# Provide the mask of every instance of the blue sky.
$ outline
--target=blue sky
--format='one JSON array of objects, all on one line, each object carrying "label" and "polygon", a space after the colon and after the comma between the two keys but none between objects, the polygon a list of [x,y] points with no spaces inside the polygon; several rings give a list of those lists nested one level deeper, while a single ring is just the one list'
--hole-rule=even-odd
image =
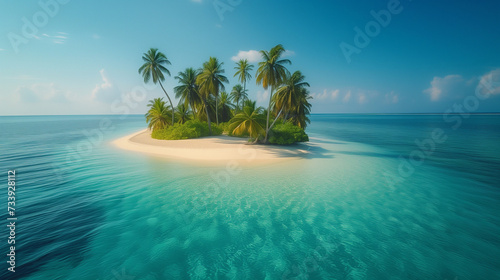
[{"label": "blue sky", "polygon": [[[498,112],[500,108],[500,48],[499,1],[398,1],[295,1],[227,0],[103,1],[47,0],[33,1],[1,0],[0,5],[0,115],[65,114],[106,114],[145,113],[148,99],[165,96],[160,88],[144,84],[136,70],[141,66],[141,55],[151,47],[159,48],[172,62],[170,69],[172,75],[165,83],[167,91],[173,95],[174,75],[188,67],[199,67],[212,55],[225,62],[226,74],[230,79],[228,91],[238,82],[233,78],[235,61],[239,57],[250,59],[256,66],[260,59],[257,50],[268,50],[280,42],[287,50],[287,58],[292,61],[290,71],[301,70],[311,85],[313,113],[388,113],[443,112],[467,101],[474,112]],[[250,97],[265,106],[267,93],[251,79],[248,86]],[[473,99],[477,91],[488,91],[488,97],[475,104]],[[353,53],[346,56],[344,45]],[[381,15],[378,23],[373,13]],[[365,34],[358,35],[356,27]]]}]

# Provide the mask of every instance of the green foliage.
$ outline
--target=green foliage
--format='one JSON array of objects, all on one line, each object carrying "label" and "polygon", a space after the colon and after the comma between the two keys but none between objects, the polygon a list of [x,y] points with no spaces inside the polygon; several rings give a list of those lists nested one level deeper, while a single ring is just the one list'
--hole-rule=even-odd
[{"label": "green foliage", "polygon": [[270,119],[270,113],[272,110],[272,104],[271,100],[274,94],[274,90],[280,85],[282,84],[286,77],[289,73],[289,71],[285,66],[285,64],[291,64],[290,60],[281,58],[285,53],[284,47],[280,44],[271,49],[269,52],[262,50],[260,51],[263,61],[259,62],[259,67],[256,74],[256,84],[261,85],[266,89],[271,86],[270,95],[271,99],[269,101],[267,112],[265,138],[264,143],[268,139]]},{"label": "green foliage", "polygon": [[[170,71],[165,67],[172,64],[170,62],[167,58],[162,52],[159,52],[157,48],[152,48],[142,56],[144,63],[139,69],[138,71],[143,77],[145,83],[148,83],[152,77],[154,85],[155,84],[159,83],[161,87],[168,99],[171,107],[175,112],[173,104],[170,97],[164,88],[161,82],[165,80],[164,73],[170,76]],[[172,119],[171,123],[175,123],[175,114],[171,114]]]},{"label": "green foliage", "polygon": [[[202,137],[209,136],[209,131],[208,124],[204,122],[197,120],[190,120],[183,124],[176,123],[172,126],[162,129],[156,130],[152,132],[152,138],[162,140],[177,140],[197,138]],[[217,127],[213,126],[212,129],[212,135],[221,135],[223,130]]]},{"label": "green foliage", "polygon": [[237,62],[237,66],[233,68],[238,71],[234,74],[234,77],[238,76],[238,79],[241,83],[246,84],[247,80],[251,79],[252,77],[250,73],[250,71],[252,71],[254,67],[254,66],[248,63],[250,62],[246,59],[242,59]]},{"label": "green foliage", "polygon": [[222,122],[228,122],[233,116],[231,111],[234,107],[234,105],[230,102],[228,94],[225,92],[221,92],[220,94],[218,106],[219,108],[219,120]]},{"label": "green foliage", "polygon": [[310,112],[311,105],[307,100],[311,98],[306,88],[310,86],[309,83],[305,82],[305,76],[299,71],[297,71],[292,74],[287,74],[283,85],[278,89],[273,97],[273,99],[275,106],[275,112],[277,113],[281,112],[281,118],[288,120],[293,124],[305,129],[309,120],[307,116]]},{"label": "green foliage", "polygon": [[[215,108],[216,114],[216,123],[219,123],[218,116],[218,102],[219,92],[225,90],[224,83],[229,83],[227,77],[223,75],[225,71],[222,67],[224,63],[219,61],[216,57],[210,57],[208,61],[204,63],[200,73],[196,79],[196,83],[199,87],[199,91],[203,99],[208,99],[209,94],[215,97],[216,104]],[[209,123],[210,126],[210,120]]]},{"label": "green foliage", "polygon": [[234,86],[230,94],[230,100],[236,103],[236,111],[240,110],[240,102],[244,102],[248,97],[247,90],[239,84],[238,84]]},{"label": "green foliage", "polygon": [[249,101],[243,109],[242,111],[235,116],[230,120],[228,128],[232,135],[239,136],[249,136],[253,138],[257,138],[261,135],[265,135],[264,123],[265,125],[265,117],[262,113],[262,108],[260,107],[256,108],[256,102]]},{"label": "green foliage", "polygon": [[189,109],[189,107],[182,103],[178,105],[177,108],[176,112],[175,112],[178,124],[179,123],[184,123],[189,120],[191,119],[191,112]]},{"label": "green foliage", "polygon": [[179,104],[184,104],[187,108],[189,105],[195,114],[196,114],[197,105],[198,107],[202,102],[201,97],[199,93],[198,86],[196,83],[197,76],[199,75],[200,71],[193,68],[188,68],[183,72],[179,72],[175,79],[179,81],[179,85],[174,88],[176,98],[179,98]]},{"label": "green foliage", "polygon": [[168,122],[172,114],[173,113],[163,100],[163,98],[156,98],[149,101],[148,107],[150,108],[146,114],[146,121],[148,124],[148,128],[154,131],[168,127],[172,123]]},{"label": "green foliage", "polygon": [[259,67],[256,74],[256,81],[257,85],[263,85],[264,89],[266,89],[269,87],[276,87],[281,84],[282,84],[284,80],[289,72],[285,66],[285,64],[291,65],[291,61],[287,59],[281,59],[285,53],[285,48],[280,44],[267,51],[261,50],[262,61],[258,63]]},{"label": "green foliage", "polygon": [[215,136],[222,135],[224,130],[222,123],[218,124],[220,125],[213,125],[212,128],[212,136]]},{"label": "green foliage", "polygon": [[213,128],[215,127],[217,129],[221,131],[221,133],[219,134],[231,135],[230,131],[229,130],[229,122],[221,122],[223,123],[219,123],[219,125],[214,125]]},{"label": "green foliage", "polygon": [[288,145],[293,144],[299,142],[305,142],[309,141],[308,136],[303,129],[288,122],[284,124],[276,124],[271,130],[270,134],[269,143],[273,144],[284,145]]},{"label": "green foliage", "polygon": [[152,77],[154,84],[165,80],[164,72],[165,73],[170,76],[170,71],[166,67],[167,65],[171,65],[170,61],[167,59],[166,55],[161,52],[156,48],[151,48],[148,52],[144,54],[142,58],[145,63],[140,67],[138,71],[143,77],[145,83],[148,83]]},{"label": "green foliage", "polygon": [[[306,88],[310,87],[299,70],[291,74],[285,66],[291,64],[290,60],[283,58],[287,52],[280,43],[268,51],[260,51],[262,58],[255,75],[257,85],[261,85],[266,89],[270,88],[270,96],[269,103],[266,109],[256,106],[256,102],[249,100],[246,85],[247,81],[251,79],[254,65],[249,64],[248,60],[241,60],[236,64],[234,76],[244,85],[235,85],[230,94],[226,93],[224,84],[229,82],[224,74],[223,63],[214,57],[210,57],[200,69],[188,68],[183,72],[179,72],[175,78],[180,84],[174,88],[176,97],[180,99],[178,107],[173,107],[170,97],[165,90],[162,83],[166,76],[170,76],[170,72],[167,68],[170,62],[164,54],[152,48],[142,56],[144,63],[139,69],[139,73],[143,76],[145,82],[159,83],[168,99],[170,106],[160,99],[151,101],[149,105],[150,109],[146,115],[148,126],[153,131],[152,136],[157,139],[187,139],[222,134],[238,137],[249,137],[254,143],[291,144],[297,142],[309,141],[304,131],[310,121],[308,117],[312,106],[308,101],[312,98]],[[271,129],[274,124],[273,120],[277,122],[275,127]],[[269,136],[273,138],[268,142]],[[216,124],[211,124],[214,119]]]}]

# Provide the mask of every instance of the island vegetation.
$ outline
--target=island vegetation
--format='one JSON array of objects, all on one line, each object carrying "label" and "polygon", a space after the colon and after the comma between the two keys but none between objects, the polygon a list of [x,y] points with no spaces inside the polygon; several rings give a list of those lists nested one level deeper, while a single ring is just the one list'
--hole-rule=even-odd
[{"label": "island vegetation", "polygon": [[299,70],[292,73],[285,67],[291,64],[291,60],[283,58],[285,50],[281,44],[268,51],[260,51],[262,58],[255,73],[256,83],[269,92],[269,100],[267,108],[257,107],[256,102],[248,98],[247,83],[254,77],[252,73],[254,66],[245,59],[237,62],[234,68],[236,77],[241,84],[234,85],[229,93],[225,90],[229,79],[225,76],[224,63],[212,56],[199,69],[187,68],[174,77],[179,84],[174,88],[175,97],[179,99],[178,105],[174,107],[172,100],[162,83],[171,74],[167,67],[171,64],[166,55],[152,47],[142,57],[144,64],[138,69],[145,83],[152,82],[160,85],[168,100],[168,104],[161,98],[150,100],[148,105],[149,109],[145,116],[153,138],[165,140],[178,140],[225,134],[236,137],[246,137],[253,143],[286,145],[310,140],[305,131],[308,124],[311,107],[309,101],[311,97],[307,88],[311,86],[305,81],[305,77]]}]

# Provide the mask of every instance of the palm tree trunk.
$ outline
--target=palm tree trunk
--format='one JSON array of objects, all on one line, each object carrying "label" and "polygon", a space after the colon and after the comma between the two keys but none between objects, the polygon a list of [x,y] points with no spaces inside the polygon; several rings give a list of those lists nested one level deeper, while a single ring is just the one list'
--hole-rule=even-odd
[{"label": "palm tree trunk", "polygon": [[190,107],[192,108],[193,120],[196,119],[196,112],[195,107],[191,102]]},{"label": "palm tree trunk", "polygon": [[283,111],[283,107],[279,112],[276,118],[271,125],[269,129],[273,129],[272,128],[277,120],[278,120],[279,117]]},{"label": "palm tree trunk", "polygon": [[159,83],[162,89],[166,95],[170,103],[172,110],[172,125],[174,125],[175,121],[175,109],[171,100],[169,96],[163,86],[160,80]]},{"label": "palm tree trunk", "polygon": [[218,93],[215,97],[216,101],[216,121],[217,125],[219,125],[218,114]]},{"label": "palm tree trunk", "polygon": [[207,106],[206,102],[203,98],[204,108],[205,106],[205,110],[207,117],[207,121],[209,130],[209,134],[211,137],[212,133],[211,126],[211,122]]},{"label": "palm tree trunk", "polygon": [[271,90],[270,93],[268,109],[267,113],[266,128],[266,133],[264,141],[264,143],[267,143],[269,131],[269,127],[270,113],[271,99],[272,101],[273,86],[271,86]]},{"label": "palm tree trunk", "polygon": [[[246,91],[246,80],[244,83],[244,92],[243,92],[245,95]],[[242,107],[242,109],[243,109],[243,108]]]}]

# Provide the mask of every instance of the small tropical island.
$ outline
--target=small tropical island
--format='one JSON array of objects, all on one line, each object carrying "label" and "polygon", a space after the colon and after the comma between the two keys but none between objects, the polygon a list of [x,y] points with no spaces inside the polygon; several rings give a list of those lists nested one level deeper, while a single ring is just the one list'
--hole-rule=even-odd
[{"label": "small tropical island", "polygon": [[[308,153],[299,146],[291,148],[294,144],[310,141],[305,129],[310,122],[309,116],[311,110],[309,85],[300,71],[290,72],[286,66],[291,64],[291,60],[283,58],[286,49],[280,44],[268,51],[260,50],[262,59],[253,75],[254,66],[245,59],[238,61],[234,67],[236,77],[241,84],[234,85],[229,93],[225,89],[229,81],[225,75],[224,63],[212,56],[198,70],[190,66],[175,76],[178,84],[174,89],[175,97],[180,100],[176,107],[162,82],[171,74],[168,68],[171,64],[166,55],[155,48],[150,49],[141,57],[144,63],[138,70],[146,83],[159,84],[169,103],[162,98],[156,98],[148,102],[149,111],[145,114],[148,129],[114,141],[121,148],[154,154],[189,159],[228,159],[249,158],[240,151],[228,149],[228,144],[241,144],[252,145],[252,151],[257,152],[260,160],[294,157]],[[267,108],[257,107],[257,102],[248,98],[247,84],[254,76],[256,83],[269,92],[269,100]]]}]

